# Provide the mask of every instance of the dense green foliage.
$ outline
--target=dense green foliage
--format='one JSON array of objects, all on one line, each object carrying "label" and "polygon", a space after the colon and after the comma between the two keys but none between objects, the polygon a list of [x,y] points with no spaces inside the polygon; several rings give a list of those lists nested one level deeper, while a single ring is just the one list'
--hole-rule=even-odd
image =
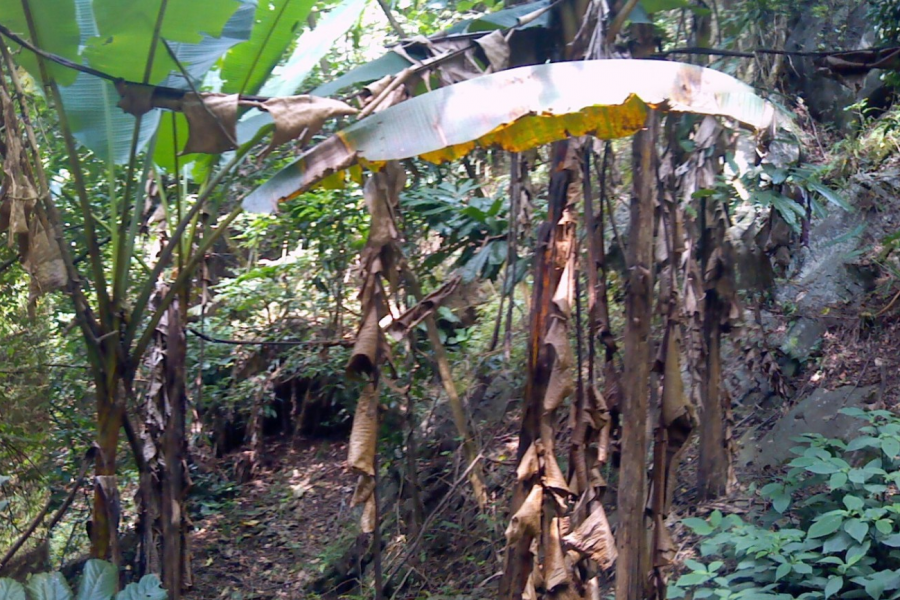
[{"label": "dense green foliage", "polygon": [[772,509],[748,521],[735,514],[724,516],[716,510],[707,519],[689,518],[682,522],[700,537],[698,560],[685,560],[687,571],[670,586],[670,597],[733,599],[759,598],[812,600],[818,598],[900,598],[900,497],[897,493],[900,471],[900,418],[888,411],[865,411],[845,408],[843,412],[867,422],[849,443],[820,436],[804,435],[786,474],[759,488],[759,493]]}]

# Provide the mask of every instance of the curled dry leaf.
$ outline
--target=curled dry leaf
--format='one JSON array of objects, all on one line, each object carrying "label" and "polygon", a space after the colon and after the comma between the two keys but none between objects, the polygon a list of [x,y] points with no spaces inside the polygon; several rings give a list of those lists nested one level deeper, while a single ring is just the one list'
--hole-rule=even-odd
[{"label": "curled dry leaf", "polygon": [[374,532],[376,524],[377,508],[374,494],[372,494],[365,503],[361,519],[361,531],[366,534],[370,534]]},{"label": "curled dry leaf", "polygon": [[373,495],[375,484],[375,478],[365,473],[360,475],[353,495],[351,499],[351,506],[356,506],[365,502]]},{"label": "curled dry leaf", "polygon": [[298,95],[289,97],[271,98],[257,106],[261,109],[270,113],[274,121],[275,129],[271,142],[261,156],[265,156],[280,145],[297,138],[301,144],[305,144],[315,134],[320,131],[326,120],[341,116],[356,114],[357,110],[343,102],[336,100],[306,95]]},{"label": "curled dry leaf", "polygon": [[376,449],[378,422],[378,412],[377,383],[369,382],[365,386],[358,401],[349,442],[348,462],[351,467],[358,472],[374,477],[374,458]]},{"label": "curled dry leaf", "polygon": [[202,93],[204,94],[186,94],[182,101],[182,110],[189,124],[189,137],[182,154],[199,153],[217,154],[236,148],[236,129],[238,100],[239,96],[235,94]]},{"label": "curled dry leaf", "polygon": [[568,486],[565,478],[559,466],[555,455],[551,450],[547,450],[543,455],[543,476],[542,480],[544,487],[554,492],[554,495],[558,494],[567,496],[572,494]]},{"label": "curled dry leaf", "polygon": [[396,224],[395,217],[399,201],[399,195],[406,183],[406,172],[396,161],[389,161],[380,170],[367,180],[363,190],[367,208],[371,216],[371,222],[368,240],[368,245],[379,247],[395,242],[399,239],[399,232]]},{"label": "curled dry leaf", "polygon": [[358,332],[348,365],[346,370],[349,375],[367,374],[374,377],[379,361],[379,354],[382,341],[382,334],[379,324],[379,311],[374,302],[366,308],[366,313]]},{"label": "curled dry leaf", "polygon": [[571,580],[565,556],[562,549],[560,537],[560,519],[553,517],[545,535],[544,546],[544,555],[543,574],[546,590],[551,591],[560,586],[569,584]]},{"label": "curled dry leaf", "polygon": [[540,533],[541,527],[541,513],[543,498],[543,489],[541,485],[534,485],[523,503],[519,509],[511,519],[505,534],[509,545],[513,544],[526,537],[535,537]]},{"label": "curled dry leaf", "polygon": [[518,481],[527,481],[537,474],[539,469],[537,448],[536,443],[532,443],[526,451],[521,460],[517,468],[517,477]]},{"label": "curled dry leaf", "polygon": [[543,403],[543,411],[550,412],[556,410],[567,397],[573,392],[574,388],[571,366],[572,361],[566,321],[558,317],[554,317],[548,331],[545,343],[553,348],[555,356]]},{"label": "curled dry leaf", "polygon": [[657,515],[654,519],[654,535],[656,539],[654,543],[654,548],[656,548],[656,554],[653,558],[653,567],[658,568],[666,567],[672,565],[677,551],[677,548],[665,523],[662,515]]},{"label": "curled dry leaf", "polygon": [[64,287],[68,281],[67,271],[62,257],[61,250],[55,237],[51,236],[36,214],[32,220],[28,252],[24,262],[24,267],[31,276],[32,292],[32,297]]},{"label": "curled dry leaf", "polygon": [[528,577],[525,588],[523,591],[522,598],[524,600],[538,600],[538,597],[535,585],[534,577],[535,573],[533,570],[532,572]]},{"label": "curled dry leaf", "polygon": [[481,47],[490,64],[491,71],[496,72],[504,70],[509,67],[510,47],[501,30],[495,30],[490,33],[474,41]]},{"label": "curled dry leaf", "polygon": [[366,113],[377,113],[403,101],[407,98],[407,90],[405,84],[410,77],[411,71],[405,70],[395,75],[389,75],[364,87],[362,105]]},{"label": "curled dry leaf", "polygon": [[457,276],[452,278],[443,285],[426,296],[419,302],[390,323],[387,328],[388,332],[395,341],[401,340],[412,329],[439,307],[442,301],[456,289],[461,279]]},{"label": "curled dry leaf", "polygon": [[115,83],[116,89],[120,96],[117,106],[127,113],[137,116],[141,116],[153,109],[158,107],[154,102],[154,98],[156,91],[156,86],[128,83],[124,81],[119,81]]},{"label": "curled dry leaf", "polygon": [[604,510],[601,504],[597,503],[589,516],[575,531],[564,537],[566,543],[592,559],[601,569],[606,569],[612,566],[617,556],[615,541]]}]

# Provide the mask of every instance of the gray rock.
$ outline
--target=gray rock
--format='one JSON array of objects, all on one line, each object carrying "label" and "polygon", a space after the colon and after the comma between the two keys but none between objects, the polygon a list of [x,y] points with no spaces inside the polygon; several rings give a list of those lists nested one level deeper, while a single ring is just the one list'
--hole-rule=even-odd
[{"label": "gray rock", "polygon": [[802,363],[806,362],[815,351],[819,349],[825,329],[824,325],[816,319],[801,317],[791,325],[780,347],[781,351],[786,355]]},{"label": "gray rock", "polygon": [[827,437],[848,440],[856,434],[865,422],[839,413],[842,408],[851,407],[868,408],[877,401],[877,386],[845,386],[831,391],[821,388],[814,391],[778,420],[774,427],[758,440],[754,440],[756,433],[753,429],[743,435],[739,442],[741,450],[737,459],[739,467],[749,466],[762,469],[776,466],[794,457],[791,448],[798,445],[795,438],[805,433],[820,434]]}]

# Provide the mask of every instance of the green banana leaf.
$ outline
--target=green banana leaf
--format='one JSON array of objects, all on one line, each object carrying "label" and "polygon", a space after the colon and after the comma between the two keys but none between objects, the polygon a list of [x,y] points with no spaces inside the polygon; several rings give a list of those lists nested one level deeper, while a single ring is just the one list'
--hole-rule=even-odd
[{"label": "green banana leaf", "polygon": [[262,96],[290,96],[295,94],[311,72],[332,48],[337,40],[345,35],[350,28],[357,22],[369,0],[345,0],[321,19],[315,27],[300,37],[292,54],[284,66],[275,68],[272,74],[260,92]]},{"label": "green banana leaf", "polygon": [[[177,66],[161,43],[157,43],[151,50],[156,22],[163,0],[94,0],[92,4],[95,22],[100,35],[87,40],[82,54],[93,68],[130,81],[142,82],[151,51],[153,55],[152,70],[147,83],[156,84],[161,82],[173,71],[178,71]],[[237,0],[166,0],[165,9],[159,36],[169,43],[184,43],[197,44],[203,41],[205,35],[219,38],[226,23],[241,5]]]},{"label": "green banana leaf", "polygon": [[[235,45],[249,40],[252,34],[257,6],[257,0],[239,0],[240,4],[223,28],[220,36],[216,37],[204,33],[201,42],[193,44],[182,42],[168,44],[185,68],[195,87],[199,88],[204,77],[222,56]],[[170,73],[169,77],[163,82],[162,86],[188,90],[190,86],[179,71]]]},{"label": "green banana leaf", "polygon": [[257,94],[296,37],[297,33],[305,24],[315,0],[260,0],[255,13],[256,24],[249,40],[237,46],[230,51],[223,61],[220,75],[223,81],[223,92],[228,93]]},{"label": "green banana leaf", "polygon": [[386,161],[418,157],[437,163],[461,157],[476,146],[498,146],[510,151],[520,151],[570,136],[591,134],[603,139],[626,137],[643,128],[649,109],[726,116],[758,129],[774,124],[775,107],[755,94],[750,87],[724,73],[685,63],[639,60],[600,60],[547,64],[513,69],[477,78],[426,93],[357,122],[313,147],[244,199],[244,208],[254,212],[272,212],[280,201],[293,198],[330,176],[356,164],[377,166]]},{"label": "green banana leaf", "polygon": [[332,80],[327,82],[312,90],[311,95],[320,96],[331,96],[352,85],[359,83],[370,83],[389,75],[394,75],[413,64],[410,61],[396,53],[392,51],[374,60],[355,68]]},{"label": "green banana leaf", "polygon": [[[0,22],[12,31],[44,50],[71,60],[78,62],[80,38],[74,0],[0,0]],[[50,76],[62,85],[67,85],[75,82],[76,72],[60,65],[50,64],[48,68]],[[38,82],[41,78],[37,59],[30,51],[22,50],[17,60]],[[33,39],[29,32],[24,10],[26,5],[33,16],[37,39]]]},{"label": "green banana leaf", "polygon": [[[260,92],[261,96],[278,97],[294,95],[313,69],[332,48],[337,40],[344,35],[356,23],[369,0],[346,0],[330,11],[314,28],[301,36],[290,58],[284,66],[275,68]],[[254,138],[259,129],[273,122],[270,114],[253,109],[243,116],[238,125],[238,141],[241,145]]]},{"label": "green banana leaf", "polygon": [[[120,96],[111,82],[79,72],[73,84],[59,89],[71,130],[78,142],[91,150],[102,160],[110,160],[119,164],[127,161],[130,153],[135,117],[122,111],[116,106]],[[99,35],[93,12],[92,0],[75,0],[76,15],[82,43]],[[142,120],[137,149],[143,148],[155,130],[159,120],[159,111],[152,111]]]}]

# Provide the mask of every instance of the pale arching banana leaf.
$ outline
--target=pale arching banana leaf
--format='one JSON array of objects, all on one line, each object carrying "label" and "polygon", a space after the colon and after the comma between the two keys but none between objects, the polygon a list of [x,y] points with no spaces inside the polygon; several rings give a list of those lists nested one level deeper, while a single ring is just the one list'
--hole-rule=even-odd
[{"label": "pale arching banana leaf", "polygon": [[358,163],[371,164],[416,157],[439,163],[463,156],[476,146],[498,146],[510,151],[520,151],[567,137],[589,134],[605,139],[625,137],[643,128],[648,109],[726,116],[760,130],[774,124],[775,108],[753,92],[751,87],[721,72],[685,63],[623,59],[556,63],[513,69],[477,78],[426,93],[357,122],[315,146],[244,199],[244,208],[254,212],[272,212],[280,201],[296,197],[329,176]]}]

